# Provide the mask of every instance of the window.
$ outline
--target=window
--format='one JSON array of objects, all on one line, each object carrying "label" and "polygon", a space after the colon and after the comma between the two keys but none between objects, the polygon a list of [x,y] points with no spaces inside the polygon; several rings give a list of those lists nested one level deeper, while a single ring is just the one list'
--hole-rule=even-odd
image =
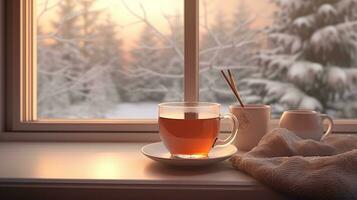
[{"label": "window", "polygon": [[156,118],[157,103],[164,101],[183,101],[184,36],[183,27],[183,0],[138,0],[134,1],[92,0],[82,0],[78,1],[68,0],[63,1],[53,0],[36,0],[37,20],[37,111],[38,119],[54,118],[73,119],[152,119]]},{"label": "window", "polygon": [[[51,0],[24,1],[10,2],[8,6],[15,16],[20,16],[9,23],[12,33],[20,33],[14,36],[14,51],[22,52],[20,61],[13,59],[11,64],[19,67],[9,71],[9,75],[15,78],[7,81],[17,89],[11,92],[8,102],[12,104],[8,111],[9,119],[8,124],[9,130],[28,131],[82,131],[86,132],[100,131],[151,132],[157,130],[156,115],[157,103],[164,101],[183,101],[184,97],[193,100],[197,97],[195,90],[189,91],[195,83],[196,73],[189,73],[190,69],[195,72],[196,60],[187,58],[184,54],[195,56],[195,44],[184,45],[184,23],[188,31],[193,28],[182,20],[195,19],[196,12],[186,12],[197,2],[187,1],[185,12],[195,14],[190,17],[184,17],[184,0],[155,0],[122,1],[100,0],[60,1]],[[195,76],[185,81],[190,83],[184,93],[183,87],[184,77]],[[190,75],[184,76],[184,63],[189,70],[185,70]]]},{"label": "window", "polygon": [[246,103],[264,103],[272,105],[274,118],[278,118],[284,110],[305,108],[317,110],[331,115],[336,119],[352,119],[338,121],[340,131],[353,131],[357,112],[356,65],[355,26],[357,7],[351,0],[337,1],[269,1],[228,0],[223,3],[217,0],[137,0],[133,1],[93,0],[63,1],[51,0],[23,1],[17,0],[9,3],[8,7],[14,17],[8,25],[13,35],[10,65],[17,66],[8,71],[8,82],[15,90],[9,90],[8,122],[12,130],[29,131],[154,131],[156,127],[156,103],[166,101],[198,100],[219,102],[226,106],[235,101],[219,73],[220,69],[232,69],[237,77],[242,97]]},{"label": "window", "polygon": [[357,118],[356,105],[357,80],[356,73],[356,28],[355,24],[357,7],[352,1],[316,1],[312,0],[300,1],[284,1],[280,0],[272,1],[251,1],[247,0],[231,1],[208,0],[200,2],[200,21],[201,50],[200,54],[201,80],[201,99],[208,101],[217,101],[222,103],[230,104],[234,101],[219,73],[220,69],[232,69],[237,76],[243,100],[247,103],[264,103],[272,105],[273,117],[278,118],[282,112],[288,109],[312,109],[329,114],[336,119]]}]

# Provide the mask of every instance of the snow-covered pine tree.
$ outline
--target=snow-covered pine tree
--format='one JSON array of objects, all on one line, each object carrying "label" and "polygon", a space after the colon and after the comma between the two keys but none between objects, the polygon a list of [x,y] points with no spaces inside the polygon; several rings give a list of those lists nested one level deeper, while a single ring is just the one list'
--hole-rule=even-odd
[{"label": "snow-covered pine tree", "polygon": [[[242,85],[241,80],[247,77],[251,77],[255,72],[257,67],[255,66],[254,59],[254,55],[262,45],[260,39],[262,35],[260,30],[253,27],[253,25],[259,17],[259,14],[251,13],[247,4],[246,0],[239,0],[234,15],[232,23],[232,44],[236,47],[231,51],[233,55],[230,67],[236,75],[241,97],[246,104],[252,104],[259,103],[261,98],[260,96],[250,94],[250,91],[245,91],[244,88],[240,87]],[[219,84],[226,87],[225,92],[221,92],[221,96],[227,101],[237,100],[231,96],[231,92],[227,89],[227,84],[220,80]]]},{"label": "snow-covered pine tree", "polygon": [[[229,34],[230,32],[230,27],[224,14],[220,11],[215,15],[213,24],[209,22],[204,21],[203,24],[204,29],[204,33],[201,40],[200,53],[200,67],[202,72],[200,78],[200,100],[206,101],[217,102],[217,95],[212,87],[217,87],[217,82],[220,82],[221,78],[220,73],[215,67],[225,67],[231,64],[231,62],[233,55],[231,52],[234,48],[232,44],[231,45],[232,39]],[[207,1],[203,3],[204,12],[208,12],[206,8]],[[204,13],[204,15],[209,15],[209,13]]]},{"label": "snow-covered pine tree", "polygon": [[123,85],[123,80],[122,75],[120,72],[124,66],[121,47],[121,41],[118,37],[115,23],[108,17],[102,22],[94,27],[101,32],[96,32],[95,40],[87,46],[91,53],[89,58],[87,58],[89,71],[90,69],[99,74],[93,76],[93,78],[88,79],[87,86],[88,91],[85,102],[86,106],[92,111],[88,112],[95,117],[105,117],[106,113],[120,102],[120,89]]},{"label": "snow-covered pine tree", "polygon": [[[71,40],[78,37],[78,24],[77,24],[79,13],[73,0],[65,0],[58,3],[56,10],[56,14],[58,15],[58,19],[52,22],[52,32],[44,32],[41,28],[41,24],[38,25],[38,37],[37,41],[38,45],[38,113],[39,117],[65,117],[70,110],[70,107],[75,99],[76,93],[72,83],[73,83],[73,74],[71,70],[73,66],[79,66],[82,62],[82,58],[79,53],[79,45]],[[44,14],[38,21],[44,20]]]},{"label": "snow-covered pine tree", "polygon": [[[213,23],[211,22],[204,22],[203,29],[204,33],[206,33],[202,36],[201,43],[201,53],[200,57],[203,61],[208,63],[212,66],[219,65],[230,65],[230,59],[228,59],[232,57],[229,52],[233,47],[232,43],[232,38],[230,34],[231,32],[231,28],[229,22],[226,17],[222,11],[218,11],[213,19]],[[229,53],[228,56],[224,53]],[[228,47],[224,45],[230,45]],[[206,14],[209,15],[209,13]]]},{"label": "snow-covered pine tree", "polygon": [[184,32],[183,17],[178,11],[176,14],[167,18],[170,25],[170,34],[166,37],[169,39],[164,41],[164,46],[170,46],[170,48],[166,50],[162,56],[163,65],[162,66],[164,70],[164,76],[160,77],[163,85],[165,86],[166,90],[164,98],[164,101],[184,101],[184,88],[183,90],[184,84],[183,80],[184,68]]},{"label": "snow-covered pine tree", "polygon": [[[53,22],[52,20],[52,29],[57,31],[55,39],[53,38],[55,42],[54,47],[56,54],[60,54],[63,63],[54,63],[48,66],[52,68],[56,68],[60,69],[64,67],[62,74],[66,75],[66,79],[60,86],[70,88],[68,91],[64,91],[61,95],[69,95],[70,100],[70,104],[65,107],[59,108],[57,109],[62,110],[67,110],[69,113],[71,105],[75,104],[83,99],[78,90],[79,85],[75,84],[75,79],[77,79],[80,73],[80,69],[84,67],[85,58],[82,56],[80,43],[77,41],[81,38],[81,34],[78,30],[81,28],[79,23],[82,12],[79,10],[77,2],[69,0],[66,0],[59,2],[57,12],[58,19],[57,17]],[[54,79],[61,78],[55,76]],[[57,94],[53,97],[56,98]]]},{"label": "snow-covered pine tree", "polygon": [[330,113],[340,117],[344,116],[341,103],[347,104],[347,99],[354,99],[350,96],[356,92],[351,92],[355,87],[356,73],[355,73],[357,42],[357,23],[356,18],[357,4],[356,0],[275,0],[278,9],[273,23],[267,30],[271,49],[260,52],[257,56],[257,62],[261,69],[258,75],[244,81],[254,94],[259,93],[263,98],[263,102],[275,105],[275,111],[279,112],[285,109],[293,109],[308,108]]},{"label": "snow-covered pine tree", "polygon": [[118,26],[113,21],[110,15],[107,15],[105,20],[98,26],[98,30],[100,30],[100,34],[98,34],[98,39],[96,47],[98,52],[98,59],[103,67],[108,68],[105,75],[109,77],[104,79],[110,82],[106,87],[110,87],[109,88],[108,92],[113,94],[108,96],[113,97],[112,100],[117,102],[121,99],[121,95],[124,91],[124,88],[126,83],[124,79],[123,71],[125,70],[125,66],[124,53],[122,48],[123,44],[122,40],[118,37]]},{"label": "snow-covered pine tree", "polygon": [[[202,90],[200,95],[203,100],[210,101],[230,102],[235,100],[227,86],[227,85],[220,73],[220,69],[231,69],[239,80],[248,75],[252,71],[249,67],[251,63],[253,53],[256,49],[255,37],[258,33],[250,27],[254,20],[247,10],[247,7],[244,0],[240,0],[231,20],[227,18],[228,16],[221,12],[217,13],[211,26],[209,22],[203,21],[203,27],[206,33],[202,36],[201,55],[201,69],[208,68],[208,70],[202,72],[201,81]],[[206,0],[203,3],[203,15],[209,15]]]},{"label": "snow-covered pine tree", "polygon": [[[81,12],[80,21],[81,28],[79,32],[81,33],[81,38],[79,41],[81,55],[86,59],[83,63],[83,68],[78,70],[78,79],[83,80],[79,85],[79,91],[83,98],[79,103],[78,106],[84,118],[103,118],[109,110],[118,104],[120,98],[115,85],[113,74],[117,66],[114,65],[119,65],[118,60],[120,56],[118,49],[120,44],[115,33],[115,24],[111,21],[106,21],[102,14],[102,11],[95,8],[96,0],[78,0],[78,6]],[[113,45],[119,45],[116,49]],[[104,23],[101,22],[103,18]],[[111,44],[107,47],[105,46]]]},{"label": "snow-covered pine tree", "polygon": [[[57,16],[52,23],[52,28],[53,32],[46,34],[39,33],[39,39],[45,38],[46,42],[39,42],[39,84],[38,97],[40,116],[45,117],[58,117],[95,118],[104,117],[107,110],[118,103],[119,97],[116,88],[114,73],[121,64],[120,46],[120,42],[117,38],[114,22],[110,22],[100,23],[99,11],[94,10],[95,0],[83,0],[75,1],[69,0],[59,1],[56,14]],[[41,114],[42,111],[46,112]]]},{"label": "snow-covered pine tree", "polygon": [[[68,64],[65,60],[61,60],[62,54],[55,50],[54,45],[48,44],[42,40],[37,40],[37,45],[38,49],[37,53],[38,57],[38,76],[37,85],[38,97],[37,99],[38,113],[37,113],[40,118],[49,118],[57,116],[64,116],[64,111],[57,108],[62,107],[67,107],[71,104],[69,94],[68,92],[61,93],[63,92],[57,93],[65,88],[62,87],[67,81],[67,76],[60,70],[62,69],[58,67],[62,64],[64,65]],[[39,30],[38,30],[38,34],[46,34]]]},{"label": "snow-covered pine tree", "polygon": [[130,102],[147,101],[161,101],[163,97],[163,92],[159,90],[162,88],[160,77],[158,79],[157,74],[163,71],[162,60],[164,59],[162,56],[162,50],[158,36],[153,29],[153,28],[148,25],[145,25],[140,35],[136,45],[131,51],[131,56],[130,69],[133,73],[128,72],[128,74],[132,74],[132,76],[126,77],[127,81],[125,88],[126,99]]},{"label": "snow-covered pine tree", "polygon": [[[79,93],[78,94],[82,97],[78,100],[81,104],[91,98],[89,94],[91,85],[90,83],[92,78],[88,77],[87,73],[91,70],[94,70],[98,61],[97,56],[98,52],[96,46],[95,41],[99,33],[97,28],[98,24],[98,19],[101,13],[93,10],[93,6],[96,0],[78,0],[77,5],[81,13],[79,17],[79,30],[77,30],[80,35],[78,42],[80,46],[80,53],[85,59],[81,66],[76,68],[76,77],[84,79],[85,80],[78,84]],[[101,73],[98,71],[93,76],[97,77]]]},{"label": "snow-covered pine tree", "polygon": [[[78,19],[81,13],[78,9],[77,4],[77,2],[72,0],[65,0],[58,2],[58,4],[56,10],[56,14],[58,17],[57,19],[51,22],[52,27],[56,32],[56,36],[57,36],[62,39],[67,40],[73,39],[78,37],[79,33],[77,27],[78,29]],[[58,40],[57,43],[61,43]]]},{"label": "snow-covered pine tree", "polygon": [[[235,12],[233,18],[231,31],[232,39],[232,44],[236,47],[232,51],[232,55],[231,65],[244,66],[251,65],[253,60],[252,58],[254,54],[257,50],[258,44],[256,41],[259,35],[259,31],[252,28],[252,24],[256,21],[257,17],[250,13],[248,9],[249,9],[247,5],[246,0],[240,0],[238,4]],[[239,73],[242,77],[247,75],[246,72],[239,71]]]}]

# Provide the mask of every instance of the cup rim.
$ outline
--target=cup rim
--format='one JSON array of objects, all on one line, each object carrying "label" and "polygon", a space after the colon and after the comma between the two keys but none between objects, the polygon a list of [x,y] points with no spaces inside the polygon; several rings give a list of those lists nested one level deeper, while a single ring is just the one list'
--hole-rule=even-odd
[{"label": "cup rim", "polygon": [[284,111],[284,113],[299,114],[317,114],[318,112],[314,110],[308,109],[296,109],[294,110],[290,110]]},{"label": "cup rim", "polygon": [[[270,109],[271,107],[270,105],[258,104],[248,104],[246,105],[245,105],[244,109],[252,110],[257,109]],[[240,104],[236,103],[238,104],[233,104],[229,106],[230,109],[234,109],[238,108],[239,109],[243,109],[243,108]]]},{"label": "cup rim", "polygon": [[[221,105],[222,104],[211,102],[165,102],[163,103],[159,103],[158,106],[161,107],[179,108],[187,108],[208,107],[220,107]],[[196,105],[186,105],[188,104],[198,104]]]}]

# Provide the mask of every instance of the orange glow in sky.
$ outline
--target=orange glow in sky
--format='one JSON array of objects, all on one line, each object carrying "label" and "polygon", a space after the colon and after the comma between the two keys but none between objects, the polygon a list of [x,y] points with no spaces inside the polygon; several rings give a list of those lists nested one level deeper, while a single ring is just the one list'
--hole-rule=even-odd
[{"label": "orange glow in sky", "polygon": [[[143,23],[138,23],[138,18],[128,11],[125,4],[134,12],[141,16],[145,16],[141,7],[145,8],[147,19],[160,31],[165,34],[170,33],[169,24],[163,15],[168,15],[172,16],[178,14],[183,15],[183,0],[97,0],[93,8],[96,10],[102,10],[104,14],[110,14],[113,21],[118,24],[118,31],[120,38],[122,38],[124,45],[128,49],[135,44],[143,27]],[[227,20],[231,20],[241,1],[244,1],[247,11],[252,15],[249,17],[255,17],[255,21],[251,26],[255,28],[262,28],[271,23],[271,17],[274,7],[270,0],[224,0],[224,4],[221,0],[207,0],[208,10],[208,21],[213,22],[217,12],[223,12]],[[51,32],[52,28],[50,23],[57,17],[55,8],[43,15],[38,22],[46,31]],[[37,0],[37,12],[40,13],[46,0]],[[61,0],[48,0],[49,4],[47,5],[57,5],[55,4]]]}]

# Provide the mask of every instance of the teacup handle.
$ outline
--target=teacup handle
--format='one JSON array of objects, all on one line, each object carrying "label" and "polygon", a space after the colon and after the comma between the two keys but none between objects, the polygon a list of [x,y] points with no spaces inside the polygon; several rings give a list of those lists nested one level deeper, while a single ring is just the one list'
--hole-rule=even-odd
[{"label": "teacup handle", "polygon": [[322,137],[321,139],[324,139],[327,135],[331,134],[333,129],[334,125],[333,119],[329,116],[325,114],[321,114],[320,116],[322,121],[323,121],[327,120],[329,124],[329,126],[326,132]]},{"label": "teacup handle", "polygon": [[237,135],[238,131],[239,123],[237,117],[232,114],[226,113],[228,114],[220,115],[220,120],[229,119],[231,119],[233,123],[233,126],[231,134],[229,137],[223,140],[217,138],[212,147],[223,147],[227,146],[232,143],[235,139]]}]

